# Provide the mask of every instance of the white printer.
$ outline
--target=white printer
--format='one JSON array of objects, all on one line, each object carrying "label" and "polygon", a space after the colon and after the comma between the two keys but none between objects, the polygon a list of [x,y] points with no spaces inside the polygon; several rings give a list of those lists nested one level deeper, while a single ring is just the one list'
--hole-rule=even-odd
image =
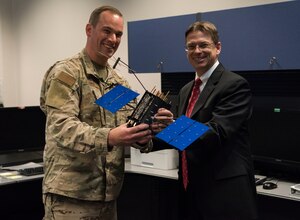
[{"label": "white printer", "polygon": [[141,153],[140,150],[131,147],[130,151],[131,163],[132,165],[136,165],[141,166],[153,168],[166,170],[173,169],[177,169],[178,167],[178,151],[174,149],[168,149],[146,153]]}]

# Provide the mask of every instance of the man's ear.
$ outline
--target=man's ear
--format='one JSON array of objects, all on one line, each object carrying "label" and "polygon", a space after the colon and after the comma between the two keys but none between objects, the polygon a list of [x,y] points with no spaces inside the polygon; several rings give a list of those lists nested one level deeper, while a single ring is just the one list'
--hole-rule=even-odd
[{"label": "man's ear", "polygon": [[90,37],[92,32],[92,28],[93,28],[91,24],[88,23],[86,26],[86,34],[89,38]]},{"label": "man's ear", "polygon": [[221,42],[218,42],[216,45],[217,51],[218,56],[221,52]]}]

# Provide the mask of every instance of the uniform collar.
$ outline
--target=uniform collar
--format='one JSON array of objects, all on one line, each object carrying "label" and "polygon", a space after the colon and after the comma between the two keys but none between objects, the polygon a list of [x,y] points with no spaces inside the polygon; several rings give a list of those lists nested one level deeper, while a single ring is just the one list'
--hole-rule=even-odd
[{"label": "uniform collar", "polygon": [[104,81],[107,79],[109,72],[108,70],[109,66],[110,65],[102,66],[92,61],[86,52],[86,51],[84,48],[81,52],[81,56],[83,59],[83,61],[85,66],[86,72],[88,75],[92,75],[98,79],[102,79]]}]

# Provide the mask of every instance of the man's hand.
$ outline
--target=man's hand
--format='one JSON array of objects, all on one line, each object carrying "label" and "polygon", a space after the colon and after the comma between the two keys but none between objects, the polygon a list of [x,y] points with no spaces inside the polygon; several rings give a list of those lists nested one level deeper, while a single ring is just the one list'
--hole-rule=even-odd
[{"label": "man's hand", "polygon": [[155,133],[157,133],[161,131],[174,121],[173,117],[173,113],[170,111],[164,108],[160,108],[156,114],[154,115],[154,119],[152,124],[151,125],[151,130]]},{"label": "man's hand", "polygon": [[109,132],[108,139],[108,144],[111,146],[129,146],[133,144],[134,143],[145,144],[149,142],[152,138],[152,132],[148,124],[142,124],[132,127],[127,127],[127,124],[123,124],[113,129]]}]

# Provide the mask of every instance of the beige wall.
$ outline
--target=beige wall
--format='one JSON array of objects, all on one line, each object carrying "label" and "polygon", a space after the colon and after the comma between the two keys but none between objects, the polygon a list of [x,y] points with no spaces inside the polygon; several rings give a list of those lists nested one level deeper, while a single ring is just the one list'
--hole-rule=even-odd
[{"label": "beige wall", "polygon": [[[270,3],[283,2],[283,0],[229,0],[225,1],[221,0],[213,0],[209,1],[199,0],[111,0],[104,1],[91,0],[0,0],[0,92],[6,106],[14,106],[39,105],[39,95],[42,78],[48,67],[58,60],[72,55],[80,51],[85,45],[86,38],[84,29],[91,11],[96,7],[104,4],[108,4],[118,7],[123,13],[126,21],[131,21],[172,16],[201,12],[243,7]],[[160,73],[153,74],[139,74],[138,76],[148,90],[155,86],[160,89]],[[125,33],[120,48],[115,57],[121,57],[123,61],[128,62],[127,45],[127,32],[125,28]],[[134,89],[143,94],[143,90],[135,78],[127,73],[127,69],[118,66],[120,72],[127,77]]]}]

